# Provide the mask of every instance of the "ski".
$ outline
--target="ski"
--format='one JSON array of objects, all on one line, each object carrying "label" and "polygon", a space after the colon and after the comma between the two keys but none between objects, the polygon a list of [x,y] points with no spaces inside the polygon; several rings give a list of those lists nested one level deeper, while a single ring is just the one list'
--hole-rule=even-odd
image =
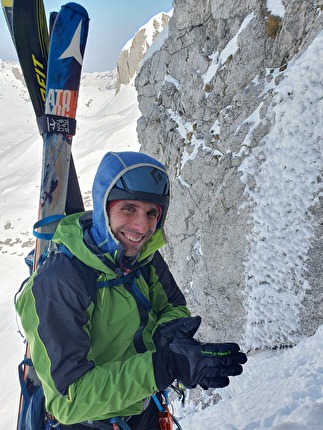
[{"label": "ski", "polygon": [[[75,118],[84,52],[87,38],[89,17],[85,9],[76,3],[69,3],[62,7],[55,20],[51,36],[48,63],[46,91],[45,114],[38,118],[38,123],[43,136],[43,156],[39,211],[38,220],[44,220],[51,216],[65,213],[66,200],[70,167],[72,137],[75,133]],[[43,256],[46,245],[46,240],[36,240],[35,263]],[[41,225],[41,234],[49,235],[54,232],[57,222]]]},{"label": "ski", "polygon": [[[46,18],[43,0],[15,0],[13,5],[13,0],[2,0],[2,7],[10,33],[16,49],[19,61],[36,117],[41,117],[45,111],[46,87],[49,40]],[[71,157],[71,163],[69,175],[68,192],[65,211],[67,214],[85,210],[84,209],[83,201],[76,173],[73,157]],[[57,13],[52,13],[50,23],[52,28]]]},{"label": "ski", "polygon": [[[44,7],[41,0],[2,0],[2,6],[7,22],[9,30],[15,45],[22,70],[31,99],[40,131],[43,136],[43,155],[38,223],[41,227],[41,238],[36,240],[34,266],[35,270],[49,243],[48,233],[53,233],[61,214],[85,210],[78,182],[71,152],[72,137],[75,132],[75,118],[83,58],[87,36],[89,19],[86,10],[76,3],[67,3],[57,15],[51,16],[51,38],[49,56],[48,52],[49,38]],[[26,385],[35,387],[39,384],[29,363],[29,349],[27,344],[22,376]],[[17,426],[18,430],[23,430],[26,411],[23,392],[21,392]]]},{"label": "ski", "polygon": [[13,37],[19,61],[35,113],[36,117],[40,116],[44,113],[44,109],[46,92],[46,79],[47,69],[49,40],[47,22],[44,7],[42,0],[13,0],[12,24],[13,28]]}]

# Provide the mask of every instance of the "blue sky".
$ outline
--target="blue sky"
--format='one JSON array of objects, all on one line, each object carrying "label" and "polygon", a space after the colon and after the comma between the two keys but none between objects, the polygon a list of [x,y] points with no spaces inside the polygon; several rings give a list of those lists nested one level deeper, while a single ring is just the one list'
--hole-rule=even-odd
[{"label": "blue sky", "polygon": [[[91,19],[90,24],[89,36],[84,60],[83,71],[87,72],[104,71],[113,69],[116,65],[117,57],[119,53],[128,40],[133,37],[136,31],[152,17],[160,12],[169,12],[172,8],[172,0],[77,0],[78,3],[84,6],[87,10]],[[2,12],[0,15],[0,59],[5,60],[17,60],[12,42]],[[68,1],[48,0],[44,0],[45,8],[48,16],[50,11],[60,10],[61,6],[69,2]]]}]

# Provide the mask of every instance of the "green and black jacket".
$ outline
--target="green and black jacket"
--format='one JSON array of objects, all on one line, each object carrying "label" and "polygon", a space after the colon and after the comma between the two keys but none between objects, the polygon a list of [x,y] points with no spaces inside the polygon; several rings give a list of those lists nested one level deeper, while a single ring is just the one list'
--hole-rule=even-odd
[{"label": "green and black jacket", "polygon": [[145,264],[148,278],[139,270],[133,280],[118,284],[118,274],[112,270],[106,259],[114,264],[114,257],[107,253],[100,255],[89,242],[89,231],[87,227],[91,221],[91,213],[69,215],[61,221],[52,240],[69,252],[56,252],[34,273],[26,285],[17,302],[17,309],[30,347],[32,361],[42,384],[46,400],[46,407],[62,424],[71,424],[91,420],[100,420],[116,416],[129,416],[143,412],[145,399],[158,390],[154,375],[152,356],[155,349],[152,337],[159,324],[190,315],[185,300],[158,249],[165,244],[163,233],[159,228],[143,249],[137,264]]}]

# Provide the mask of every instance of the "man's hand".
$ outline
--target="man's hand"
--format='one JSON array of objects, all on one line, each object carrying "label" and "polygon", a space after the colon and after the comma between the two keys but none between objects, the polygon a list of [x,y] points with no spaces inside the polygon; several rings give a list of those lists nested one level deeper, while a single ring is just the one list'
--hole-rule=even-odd
[{"label": "man's hand", "polygon": [[182,333],[178,333],[175,337],[173,342],[169,346],[172,364],[174,367],[174,371],[180,381],[188,388],[193,388],[199,385],[204,389],[226,387],[229,383],[229,376],[233,376],[240,375],[243,370],[241,364],[246,363],[247,359],[246,355],[240,351],[240,347],[235,343],[201,343],[192,338],[188,337]]},{"label": "man's hand", "polygon": [[181,319],[160,328],[155,337],[156,351],[153,356],[155,377],[158,389],[166,389],[176,378],[188,388],[193,388],[199,385],[204,389],[226,387],[229,383],[229,376],[236,376],[242,373],[242,364],[246,363],[247,359],[246,355],[240,351],[240,347],[235,343],[202,343],[192,338],[199,327],[201,321],[200,317],[191,317]]}]

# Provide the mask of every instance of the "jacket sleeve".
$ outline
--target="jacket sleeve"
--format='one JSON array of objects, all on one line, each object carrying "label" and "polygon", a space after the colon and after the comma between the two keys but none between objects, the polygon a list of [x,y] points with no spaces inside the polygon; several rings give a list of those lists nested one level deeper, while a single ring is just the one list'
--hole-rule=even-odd
[{"label": "jacket sleeve", "polygon": [[151,264],[150,293],[150,297],[154,311],[157,315],[158,321],[158,325],[168,322],[174,319],[190,316],[190,312],[187,307],[185,298],[182,292],[178,286],[167,264],[159,252],[157,251],[154,256]]},{"label": "jacket sleeve", "polygon": [[[88,292],[84,287],[84,282],[92,282],[89,278],[91,271],[82,271],[63,254],[58,254],[48,260],[29,281],[17,302],[17,307],[31,352],[31,357],[45,393],[47,409],[63,424],[71,424],[89,420],[96,420],[119,415],[139,414],[142,410],[144,398],[149,396],[157,389],[151,364],[151,352],[135,355],[121,362],[115,362],[97,366],[93,358],[90,339],[90,326],[91,314],[96,310]],[[139,375],[135,379],[133,375]]]}]

